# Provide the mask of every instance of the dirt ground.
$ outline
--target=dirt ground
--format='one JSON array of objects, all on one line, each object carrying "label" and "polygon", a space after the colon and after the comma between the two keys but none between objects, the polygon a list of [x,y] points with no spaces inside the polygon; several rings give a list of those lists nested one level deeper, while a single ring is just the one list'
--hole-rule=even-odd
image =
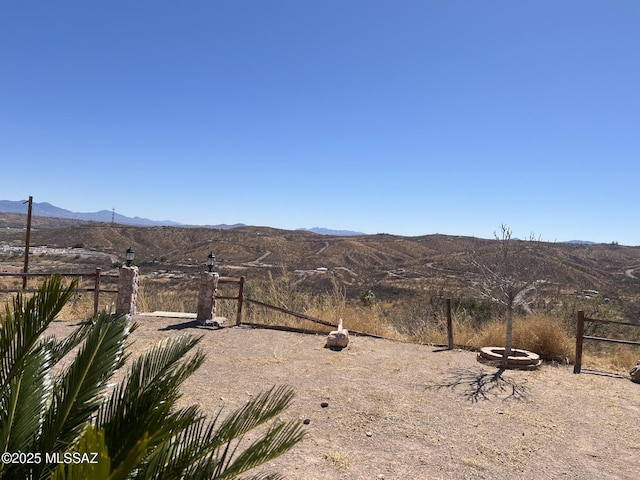
[{"label": "dirt ground", "polygon": [[[576,376],[570,366],[546,365],[534,372],[508,371],[496,378],[496,369],[477,363],[475,353],[364,337],[351,337],[350,345],[340,352],[324,348],[325,336],[233,327],[218,329],[197,327],[191,319],[136,316],[140,328],[132,334],[134,353],[167,336],[183,334],[204,335],[201,347],[207,354],[206,364],[185,384],[183,404],[199,404],[211,413],[232,411],[257,393],[279,383],[293,386],[297,395],[282,419],[308,419],[307,438],[290,452],[269,464],[267,470],[282,473],[289,479],[311,480],[366,479],[498,479],[515,478],[548,479],[637,479],[640,471],[640,386],[627,379],[588,371]],[[68,322],[55,322],[53,328],[61,335],[72,329]]]}]

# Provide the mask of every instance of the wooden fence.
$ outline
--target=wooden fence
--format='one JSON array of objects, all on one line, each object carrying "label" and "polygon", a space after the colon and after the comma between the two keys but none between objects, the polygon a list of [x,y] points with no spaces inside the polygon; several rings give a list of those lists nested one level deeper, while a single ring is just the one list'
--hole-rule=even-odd
[{"label": "wooden fence", "polygon": [[[244,301],[270,309],[278,311],[297,318],[310,321],[322,325],[337,328],[338,325],[324,320],[277,306],[253,299],[245,298]],[[293,331],[307,333],[323,333],[318,331],[314,331],[307,329],[303,329],[292,327],[288,327],[247,322],[243,322],[245,325],[255,327],[266,328],[289,331]]]},{"label": "wooden fence", "polygon": [[289,315],[314,322],[323,325],[337,328],[337,325],[330,322],[287,309],[249,298],[244,296],[244,292],[245,276],[237,278],[229,277],[219,277],[218,284],[238,284],[238,295],[234,296],[230,296],[216,295],[216,300],[233,300],[237,301],[236,319],[236,326],[245,325],[255,327],[260,327],[287,330],[296,330],[295,328],[285,327],[247,322],[242,321],[243,306],[245,302],[276,310]]},{"label": "wooden fence", "polygon": [[219,277],[218,284],[238,284],[238,296],[220,296],[216,295],[216,300],[237,300],[236,323],[238,327],[241,323],[242,312],[244,297],[244,288],[245,278],[246,277],[242,276],[238,278],[226,277]]},{"label": "wooden fence", "polygon": [[[334,328],[338,328],[337,324],[301,313],[253,299],[244,296],[245,276],[237,278],[231,277],[220,277],[217,284],[238,284],[238,294],[234,296],[216,296],[216,300],[233,300],[237,302],[236,319],[236,326],[244,325],[256,327],[310,333],[325,333],[308,329],[255,323],[242,321],[243,305],[246,302],[266,308],[275,310],[300,319],[307,320],[322,325]],[[95,273],[60,273],[61,277],[94,278],[94,285],[90,288],[77,288],[77,291],[94,292],[94,315],[98,313],[100,293],[118,293],[118,289],[104,289],[100,280],[106,276],[110,278],[118,278],[118,275],[101,275],[101,268],[96,268]],[[451,299],[446,299],[446,304],[448,339],[448,349],[454,349],[453,331],[451,313]],[[50,277],[52,273],[6,273],[2,272],[0,277],[21,277],[25,278],[34,277]],[[7,292],[36,292],[37,288],[27,289],[0,289],[0,293]],[[355,334],[381,338],[385,338],[371,333],[349,330]]]},{"label": "wooden fence", "polygon": [[[322,325],[334,328],[339,328],[337,324],[301,313],[253,299],[244,297],[244,301],[253,304],[278,311],[297,318],[310,321]],[[326,332],[300,328],[275,325],[262,324],[246,322],[241,323],[245,325],[259,328],[263,328],[304,333],[316,333],[321,334]],[[451,310],[451,299],[446,299],[447,324],[448,336],[448,349],[452,350],[454,346],[452,321]],[[377,338],[387,338],[380,335],[348,329],[350,333],[357,335],[366,336]],[[241,324],[238,320],[237,325]]]},{"label": "wooden fence", "polygon": [[[93,286],[88,288],[77,288],[76,291],[90,292],[94,292],[94,315],[98,314],[99,304],[99,297],[100,293],[117,293],[118,289],[103,288],[101,281],[104,277],[111,278],[118,278],[118,275],[109,274],[105,275],[101,273],[101,268],[96,268],[95,272],[85,273],[56,273],[63,277],[74,277],[79,279],[88,278],[94,278]],[[11,273],[1,272],[0,277],[19,277],[24,279],[23,285],[26,285],[26,278],[43,277],[50,277],[53,273]],[[38,288],[0,288],[0,293],[25,292],[36,292]]]},{"label": "wooden fence", "polygon": [[628,340],[584,335],[584,329],[585,323],[592,323],[611,324],[638,327],[640,327],[640,324],[634,323],[588,318],[584,316],[584,311],[579,311],[578,316],[576,338],[576,350],[575,357],[574,374],[578,374],[581,372],[582,364],[583,340],[587,340],[616,343],[621,344],[640,345],[640,342],[632,341]]}]

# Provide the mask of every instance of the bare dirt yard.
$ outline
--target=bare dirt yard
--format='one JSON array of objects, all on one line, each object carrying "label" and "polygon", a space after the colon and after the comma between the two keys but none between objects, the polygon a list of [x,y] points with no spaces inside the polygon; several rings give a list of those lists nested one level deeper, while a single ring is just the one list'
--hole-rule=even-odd
[{"label": "bare dirt yard", "polygon": [[[136,316],[140,328],[132,334],[132,352],[139,352],[164,337],[183,334],[204,335],[201,347],[207,354],[206,364],[185,384],[183,404],[199,404],[213,415],[219,411],[230,412],[261,391],[278,384],[291,385],[297,393],[294,403],[285,413],[285,418],[308,420],[307,437],[289,453],[270,463],[266,470],[283,473],[287,479],[498,479],[517,478],[544,479],[637,479],[640,475],[640,386],[628,379],[591,372],[574,375],[571,367],[544,364],[537,372],[506,371],[498,378],[496,369],[477,363],[475,352],[443,350],[439,347],[352,336],[349,347],[339,352],[324,348],[325,337],[242,327],[216,329],[199,327],[190,319]],[[60,336],[72,330],[70,322],[56,321],[51,328]]]}]

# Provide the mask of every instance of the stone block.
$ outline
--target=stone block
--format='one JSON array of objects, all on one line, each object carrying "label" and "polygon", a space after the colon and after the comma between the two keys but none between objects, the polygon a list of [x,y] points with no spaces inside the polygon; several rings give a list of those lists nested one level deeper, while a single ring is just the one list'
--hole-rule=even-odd
[{"label": "stone block", "polygon": [[341,330],[331,331],[328,335],[326,345],[327,348],[337,349],[341,349],[347,347],[349,340],[349,334],[348,330],[344,329],[339,329]]}]

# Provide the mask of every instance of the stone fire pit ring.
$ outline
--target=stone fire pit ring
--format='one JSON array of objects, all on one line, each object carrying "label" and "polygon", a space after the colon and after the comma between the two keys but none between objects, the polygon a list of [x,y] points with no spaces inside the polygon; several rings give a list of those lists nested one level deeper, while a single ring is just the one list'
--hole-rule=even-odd
[{"label": "stone fire pit ring", "polygon": [[535,369],[543,362],[538,354],[522,349],[512,349],[511,354],[507,359],[506,363],[503,361],[504,347],[482,347],[477,357],[478,362],[510,368],[530,370]]}]

